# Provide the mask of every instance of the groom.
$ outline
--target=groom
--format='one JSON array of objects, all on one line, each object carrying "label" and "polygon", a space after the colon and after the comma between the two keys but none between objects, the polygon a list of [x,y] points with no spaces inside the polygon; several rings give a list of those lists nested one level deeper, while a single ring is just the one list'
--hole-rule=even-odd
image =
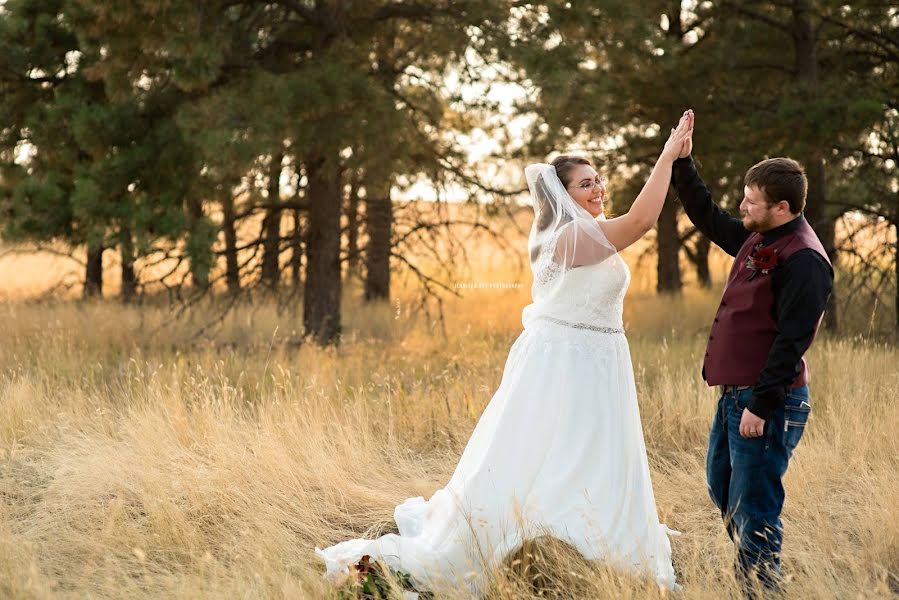
[{"label": "groom", "polygon": [[768,589],[778,589],[783,531],[780,515],[785,496],[782,480],[792,453],[800,440],[810,412],[809,369],[803,356],[816,334],[833,281],[833,270],[825,250],[802,214],[808,183],[801,166],[790,158],[772,158],[758,163],[746,173],[739,220],[717,207],[691,159],[692,139],[673,166],[672,182],[687,214],[698,229],[735,259],[711,330],[703,366],[703,376],[709,386],[719,386],[720,397],[711,430],[707,459],[707,480],[710,493],[738,550],[738,575],[750,594],[755,576]]}]

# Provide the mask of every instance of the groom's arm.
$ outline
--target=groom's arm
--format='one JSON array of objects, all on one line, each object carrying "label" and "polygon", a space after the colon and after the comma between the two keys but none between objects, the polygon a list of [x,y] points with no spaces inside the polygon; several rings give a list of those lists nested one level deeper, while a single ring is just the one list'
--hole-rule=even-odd
[{"label": "groom's arm", "polygon": [[736,256],[741,247],[750,234],[743,225],[741,220],[735,218],[720,208],[713,202],[710,191],[700,177],[691,156],[674,160],[672,172],[672,183],[688,216],[695,226],[714,243],[732,256]]},{"label": "groom's arm", "polygon": [[810,346],[833,286],[833,269],[815,250],[805,249],[795,253],[780,267],[771,271],[778,333],[769,352],[767,361],[753,389],[753,395],[746,408],[758,417],[767,420],[775,408],[784,402],[785,388],[799,375],[802,357]]}]

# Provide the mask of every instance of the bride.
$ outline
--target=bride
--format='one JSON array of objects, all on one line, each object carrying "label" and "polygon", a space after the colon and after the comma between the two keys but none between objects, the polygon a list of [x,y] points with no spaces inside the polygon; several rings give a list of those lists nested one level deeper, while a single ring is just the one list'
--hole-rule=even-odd
[{"label": "bride", "polygon": [[524,330],[511,347],[499,388],[483,412],[448,484],[425,501],[422,497],[409,498],[394,509],[399,532],[372,540],[354,539],[315,552],[326,561],[326,577],[335,582],[365,555],[409,576],[416,589],[455,594],[462,590],[481,597],[486,591],[490,571],[526,540],[547,534],[574,545],[584,556],[654,577],[660,586],[676,589],[668,534],[675,533],[659,522],[649,472],[628,344],[623,331],[622,306],[631,274],[618,253],[644,235],[658,218],[670,181],[672,165],[692,135],[688,110],[668,139],[644,187],[626,215],[604,219],[605,181],[584,157],[561,155],[550,164],[533,164],[524,169],[536,214],[529,238],[533,301],[523,312]]}]

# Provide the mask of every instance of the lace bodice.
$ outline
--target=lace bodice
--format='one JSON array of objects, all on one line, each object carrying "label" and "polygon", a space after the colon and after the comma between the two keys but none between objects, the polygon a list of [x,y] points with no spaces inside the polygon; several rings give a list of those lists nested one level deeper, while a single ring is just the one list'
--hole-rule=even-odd
[{"label": "lace bodice", "polygon": [[525,328],[535,324],[540,317],[587,325],[591,328],[622,328],[623,299],[630,281],[630,273],[626,263],[616,254],[597,264],[569,269],[561,273],[550,264],[542,265],[534,271],[537,285],[544,285],[554,277],[561,277],[560,281],[553,285],[551,294],[536,301],[524,308],[522,319]]}]

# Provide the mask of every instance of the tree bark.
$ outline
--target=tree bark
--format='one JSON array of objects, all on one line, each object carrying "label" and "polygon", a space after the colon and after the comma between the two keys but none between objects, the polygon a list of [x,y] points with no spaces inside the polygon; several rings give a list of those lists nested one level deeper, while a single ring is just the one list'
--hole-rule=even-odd
[{"label": "tree bark", "polygon": [[669,24],[667,34],[668,36],[679,40],[683,38],[684,33],[682,9],[683,10],[681,0],[669,0],[668,12],[667,15]]},{"label": "tree bark", "polygon": [[347,220],[347,250],[348,256],[346,276],[348,280],[358,274],[359,268],[359,246],[358,242],[359,224],[359,210],[358,181],[355,175],[351,182],[347,204],[346,214]]},{"label": "tree bark", "polygon": [[664,204],[657,225],[657,293],[680,293],[682,286],[682,281],[679,260],[679,254],[680,242],[677,224],[677,215],[678,203],[669,198]]},{"label": "tree bark", "polygon": [[364,284],[364,298],[367,302],[379,300],[390,300],[390,262],[392,219],[391,182],[387,180],[382,182],[376,182],[372,185],[366,185],[367,196],[366,203],[366,227],[369,239],[366,248],[366,276]]},{"label": "tree bark", "polygon": [[309,213],[309,223],[306,239],[307,268],[304,289],[304,309],[303,314],[305,331],[318,345],[329,345],[338,343],[341,329],[341,294],[342,286],[340,256],[341,180],[336,166],[327,164],[323,156],[315,156],[306,162],[308,183]]},{"label": "tree bark", "polygon": [[[657,223],[657,293],[678,294],[682,291],[682,279],[679,260],[679,255],[681,244],[677,221],[677,217],[680,203],[673,199],[669,190],[669,195],[664,204]],[[684,34],[681,2],[677,0],[669,0],[668,7],[668,24],[667,37],[681,41]]]},{"label": "tree bark", "polygon": [[269,168],[268,199],[269,207],[266,212],[262,225],[263,253],[261,268],[261,280],[268,289],[277,289],[280,280],[279,249],[282,211],[280,205],[280,178],[282,167],[283,153],[279,152],[272,156]]},{"label": "tree bark", "polygon": [[[835,269],[839,257],[835,241],[835,220],[828,215],[825,208],[826,192],[825,167],[823,158],[816,157],[810,169],[806,170],[809,183],[809,196],[808,205],[813,202],[822,208],[817,213],[817,217],[815,221],[806,214]],[[825,329],[832,332],[838,331],[839,319],[837,307],[838,291],[835,285],[826,304],[823,322]],[[814,193],[815,199],[811,200]]]},{"label": "tree bark", "polygon": [[701,287],[706,289],[711,288],[712,283],[709,262],[709,256],[711,245],[711,241],[704,235],[699,232],[695,247],[695,259],[694,263],[696,268],[697,279]]},{"label": "tree bark", "polygon": [[[816,30],[812,20],[813,8],[811,0],[794,0],[792,13],[793,17],[793,34],[797,80],[803,100],[813,105],[818,99],[818,65],[816,49]],[[808,186],[805,215],[821,241],[831,261],[837,262],[837,250],[835,244],[835,221],[826,211],[826,185],[824,156],[821,150],[817,148],[810,152],[805,161]],[[834,288],[829,299],[825,310],[824,325],[827,330],[836,331],[838,327],[837,298],[838,289]]]},{"label": "tree bark", "polygon": [[224,251],[226,267],[226,283],[229,294],[238,294],[241,289],[237,245],[237,235],[236,231],[234,199],[230,192],[224,195],[222,202],[223,218],[222,228],[224,236]]},{"label": "tree bark", "polygon": [[187,243],[190,260],[190,272],[193,285],[200,290],[206,290],[209,286],[209,275],[211,267],[211,261],[209,257],[210,250],[207,246],[208,223],[206,221],[202,201],[197,198],[188,198],[187,204],[190,226]]},{"label": "tree bark", "polygon": [[83,290],[83,298],[88,299],[96,297],[102,297],[103,285],[103,267],[102,260],[104,249],[103,244],[93,244],[88,246],[85,279]]},{"label": "tree bark", "polygon": [[899,333],[899,223],[895,223],[894,228],[896,231],[896,242],[894,246],[894,272],[897,285],[895,289],[894,307],[895,313],[895,324],[896,332]]},{"label": "tree bark", "polygon": [[292,284],[298,290],[302,283],[302,268],[303,244],[302,211],[299,209],[294,209],[293,214],[293,230],[290,243],[291,248],[290,263],[290,268]]},{"label": "tree bark", "polygon": [[123,228],[120,235],[121,273],[121,300],[125,303],[129,303],[133,301],[136,296],[137,282],[134,266],[134,246],[131,233],[128,228]]}]

